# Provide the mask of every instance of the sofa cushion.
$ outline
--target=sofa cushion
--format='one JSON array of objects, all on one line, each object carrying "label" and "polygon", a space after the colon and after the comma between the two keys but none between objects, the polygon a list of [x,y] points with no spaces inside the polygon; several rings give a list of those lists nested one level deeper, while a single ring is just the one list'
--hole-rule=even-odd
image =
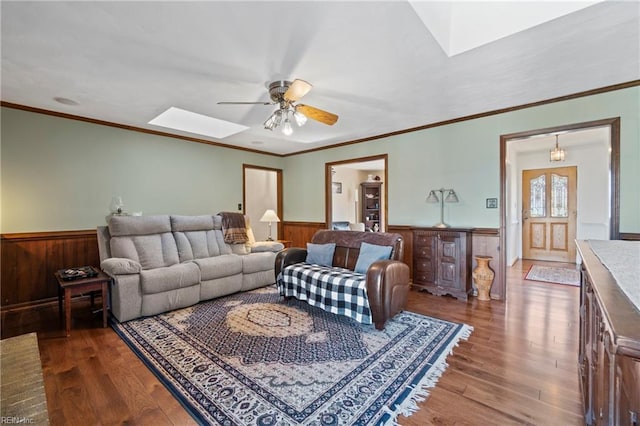
[{"label": "sofa cushion", "polygon": [[142,294],[154,294],[192,286],[200,282],[200,270],[196,264],[189,262],[187,263],[174,265],[169,267],[163,267],[150,270],[143,270],[141,273],[141,279],[140,281]]},{"label": "sofa cushion", "polygon": [[245,255],[249,253],[250,253],[251,250],[250,245],[249,247],[247,243],[243,243],[239,244],[228,244],[229,248],[230,247],[233,254],[241,255]]},{"label": "sofa cushion", "polygon": [[169,216],[165,215],[159,216],[113,216],[109,217],[108,227],[111,237],[126,236],[142,235],[159,234],[171,231]]},{"label": "sofa cushion", "polygon": [[176,240],[180,262],[183,262],[196,259],[217,256],[221,254],[219,249],[213,229],[208,231],[173,232]]},{"label": "sofa cushion", "polygon": [[306,263],[319,265],[324,266],[332,266],[333,257],[335,250],[336,244],[334,243],[319,244],[307,243],[307,252]]},{"label": "sofa cushion", "polygon": [[253,253],[249,255],[242,256],[243,269],[242,270],[244,274],[247,274],[274,269],[274,265],[276,253],[272,252],[264,252],[260,253]]},{"label": "sofa cushion", "polygon": [[189,231],[214,230],[214,223],[213,216],[208,215],[196,216],[192,216],[172,215],[170,218],[171,227],[172,231],[176,231],[185,232]]},{"label": "sofa cushion", "polygon": [[143,270],[147,270],[174,265],[179,263],[178,253],[175,240],[170,231],[165,233],[148,235],[121,236],[113,237],[110,242],[111,253],[113,257],[126,258],[133,260],[140,263]]},{"label": "sofa cushion", "polygon": [[254,243],[251,248],[251,253],[270,252],[278,252],[284,249],[284,244],[279,242],[273,241],[260,241]]},{"label": "sofa cushion", "polygon": [[390,246],[384,246],[366,243],[362,241],[358,257],[354,270],[355,272],[365,274],[372,263],[378,260],[385,260],[390,258],[392,247]]},{"label": "sofa cushion", "polygon": [[234,254],[230,254],[228,255],[223,255],[212,257],[193,260],[194,262],[200,268],[202,281],[205,281],[224,277],[242,273],[243,264],[242,263],[242,257]]}]

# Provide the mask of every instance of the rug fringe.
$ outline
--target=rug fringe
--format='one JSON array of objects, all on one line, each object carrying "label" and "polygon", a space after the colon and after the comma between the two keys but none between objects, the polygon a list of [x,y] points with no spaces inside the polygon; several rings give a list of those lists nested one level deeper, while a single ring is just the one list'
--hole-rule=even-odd
[{"label": "rug fringe", "polygon": [[394,426],[398,426],[397,418],[401,415],[408,417],[419,410],[418,403],[423,402],[427,399],[430,394],[430,390],[434,387],[448,366],[446,358],[453,353],[453,349],[457,346],[460,340],[468,340],[473,330],[472,326],[464,324],[458,332],[455,339],[453,338],[441,355],[433,365],[430,374],[426,375],[415,385],[409,387],[410,393],[401,404],[392,409],[386,406],[382,409],[391,417],[386,423]]}]

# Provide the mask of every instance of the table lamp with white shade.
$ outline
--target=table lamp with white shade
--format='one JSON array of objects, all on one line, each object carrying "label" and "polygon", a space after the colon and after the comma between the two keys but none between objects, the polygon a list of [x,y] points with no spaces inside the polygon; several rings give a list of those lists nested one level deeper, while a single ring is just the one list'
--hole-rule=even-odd
[{"label": "table lamp with white shade", "polygon": [[270,209],[266,210],[262,217],[261,216],[260,222],[268,222],[269,230],[269,235],[267,239],[267,241],[273,241],[272,235],[271,231],[273,222],[280,222],[280,220],[274,210]]}]

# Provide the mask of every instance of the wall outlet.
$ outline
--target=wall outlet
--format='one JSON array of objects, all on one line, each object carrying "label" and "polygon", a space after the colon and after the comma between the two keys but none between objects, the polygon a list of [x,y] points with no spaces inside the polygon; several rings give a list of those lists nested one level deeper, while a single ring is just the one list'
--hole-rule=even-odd
[{"label": "wall outlet", "polygon": [[238,211],[242,211],[242,203],[238,203]]}]

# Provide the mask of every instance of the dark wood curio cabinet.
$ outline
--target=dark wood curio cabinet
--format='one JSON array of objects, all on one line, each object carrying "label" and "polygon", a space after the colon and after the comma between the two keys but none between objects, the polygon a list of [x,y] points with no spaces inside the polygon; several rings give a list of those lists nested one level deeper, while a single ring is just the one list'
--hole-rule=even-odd
[{"label": "dark wood curio cabinet", "polygon": [[361,206],[361,219],[365,226],[365,230],[370,231],[379,231],[383,230],[382,215],[382,182],[364,182],[360,184],[361,190],[360,204]]}]

